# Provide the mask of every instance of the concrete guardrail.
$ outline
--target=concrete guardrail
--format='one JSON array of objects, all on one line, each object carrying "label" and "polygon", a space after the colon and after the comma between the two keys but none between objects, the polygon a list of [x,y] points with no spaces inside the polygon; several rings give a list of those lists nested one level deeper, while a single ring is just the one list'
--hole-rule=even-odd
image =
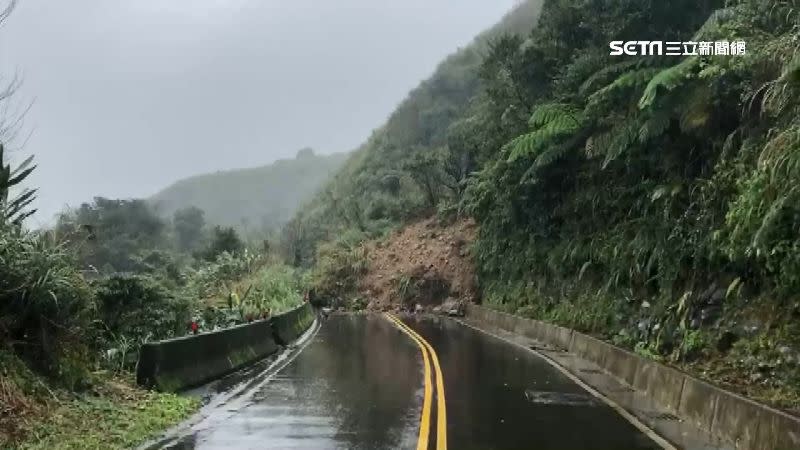
[{"label": "concrete guardrail", "polygon": [[293,310],[274,316],[270,320],[273,331],[273,335],[279,345],[286,345],[295,340],[307,330],[314,320],[313,310],[310,304],[306,303],[305,304]]},{"label": "concrete guardrail", "polygon": [[625,382],[635,389],[644,392],[672,413],[708,432],[735,445],[737,449],[756,450],[780,450],[800,449],[800,419],[775,409],[719,388],[679,371],[576,331],[540,321],[520,317],[470,304],[467,309],[467,316],[499,329],[521,335],[570,352],[598,365],[609,374]]},{"label": "concrete guardrail", "polygon": [[285,345],[296,339],[310,326],[314,319],[314,314],[310,305],[305,304],[295,309],[272,318],[217,331],[144,344],[140,350],[137,368],[137,383],[148,388],[155,388],[162,391],[176,391],[201,384],[220,377],[272,354],[278,351],[280,345]]}]

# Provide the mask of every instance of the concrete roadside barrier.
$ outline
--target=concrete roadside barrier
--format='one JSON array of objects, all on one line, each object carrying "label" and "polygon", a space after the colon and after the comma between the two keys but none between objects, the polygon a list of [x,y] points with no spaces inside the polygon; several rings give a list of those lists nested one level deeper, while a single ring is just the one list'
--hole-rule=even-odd
[{"label": "concrete roadside barrier", "polygon": [[144,344],[140,350],[137,371],[137,381],[139,385],[164,391],[177,391],[213,380],[266,357],[278,351],[281,345],[286,345],[299,337],[314,321],[314,312],[307,303],[291,311],[271,318],[216,331]]},{"label": "concrete roadside barrier", "polygon": [[273,337],[272,327],[268,319],[237,326],[222,330],[144,344],[140,350],[137,371],[137,384],[163,391],[176,391],[212,380],[273,353],[279,348]]},{"label": "concrete roadside barrier", "polygon": [[587,335],[543,322],[515,316],[470,303],[467,308],[467,317],[481,324],[537,340],[544,344],[565,350],[597,365],[607,373],[635,389],[646,394],[667,410],[713,436],[728,442],[738,449],[751,450],[783,450],[800,449],[800,419],[765,405],[758,403],[695,378],[683,372],[656,362]]},{"label": "concrete roadside barrier", "polygon": [[299,307],[285,313],[273,316],[270,320],[273,328],[273,335],[277,343],[281,345],[286,345],[300,337],[308,328],[312,323],[314,319],[314,311],[309,303],[305,303]]}]

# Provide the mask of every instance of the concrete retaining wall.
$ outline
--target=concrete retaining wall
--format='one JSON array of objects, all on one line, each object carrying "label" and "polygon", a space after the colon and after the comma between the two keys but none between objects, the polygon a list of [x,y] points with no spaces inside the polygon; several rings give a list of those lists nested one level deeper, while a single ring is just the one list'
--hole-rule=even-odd
[{"label": "concrete retaining wall", "polygon": [[274,332],[275,338],[279,344],[285,345],[297,339],[310,326],[314,319],[314,315],[313,310],[310,304],[306,303],[305,304],[291,311],[278,315],[274,316],[270,319]]},{"label": "concrete retaining wall", "polygon": [[721,389],[676,370],[581,333],[543,322],[511,315],[476,305],[468,305],[467,316],[492,327],[522,335],[575,354],[598,365],[607,372],[638,390],[646,393],[671,412],[716,436],[735,444],[736,448],[750,450],[781,450],[800,449],[800,420],[782,412]]},{"label": "concrete retaining wall", "polygon": [[144,344],[140,350],[137,371],[137,384],[163,391],[176,391],[207,382],[268,356],[279,349],[279,344],[285,344],[294,340],[308,328],[314,319],[314,312],[307,303],[296,309],[270,319],[212,332]]}]

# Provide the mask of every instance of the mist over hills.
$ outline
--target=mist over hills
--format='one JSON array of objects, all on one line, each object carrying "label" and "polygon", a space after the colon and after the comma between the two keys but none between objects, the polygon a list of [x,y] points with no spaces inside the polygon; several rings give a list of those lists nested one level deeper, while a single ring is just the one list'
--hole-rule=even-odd
[{"label": "mist over hills", "polygon": [[169,218],[179,209],[194,206],[204,210],[207,223],[234,227],[246,233],[278,228],[290,219],[304,202],[308,201],[316,192],[344,162],[348,155],[344,153],[317,155],[310,147],[299,151],[294,159],[284,159],[259,167],[222,171],[194,176],[177,181],[148,199],[150,203],[162,217]]}]

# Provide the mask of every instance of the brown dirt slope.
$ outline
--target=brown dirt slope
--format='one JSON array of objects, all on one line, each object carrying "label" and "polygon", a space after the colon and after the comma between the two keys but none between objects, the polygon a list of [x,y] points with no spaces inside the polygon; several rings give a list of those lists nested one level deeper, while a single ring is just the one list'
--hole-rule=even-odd
[{"label": "brown dirt slope", "polygon": [[477,294],[473,265],[469,249],[477,231],[474,222],[466,220],[442,226],[434,217],[411,224],[393,233],[385,239],[364,244],[368,261],[368,270],[359,283],[359,291],[369,302],[368,310],[385,310],[400,307],[414,307],[418,304],[426,308],[432,308],[448,301],[475,301]]}]

